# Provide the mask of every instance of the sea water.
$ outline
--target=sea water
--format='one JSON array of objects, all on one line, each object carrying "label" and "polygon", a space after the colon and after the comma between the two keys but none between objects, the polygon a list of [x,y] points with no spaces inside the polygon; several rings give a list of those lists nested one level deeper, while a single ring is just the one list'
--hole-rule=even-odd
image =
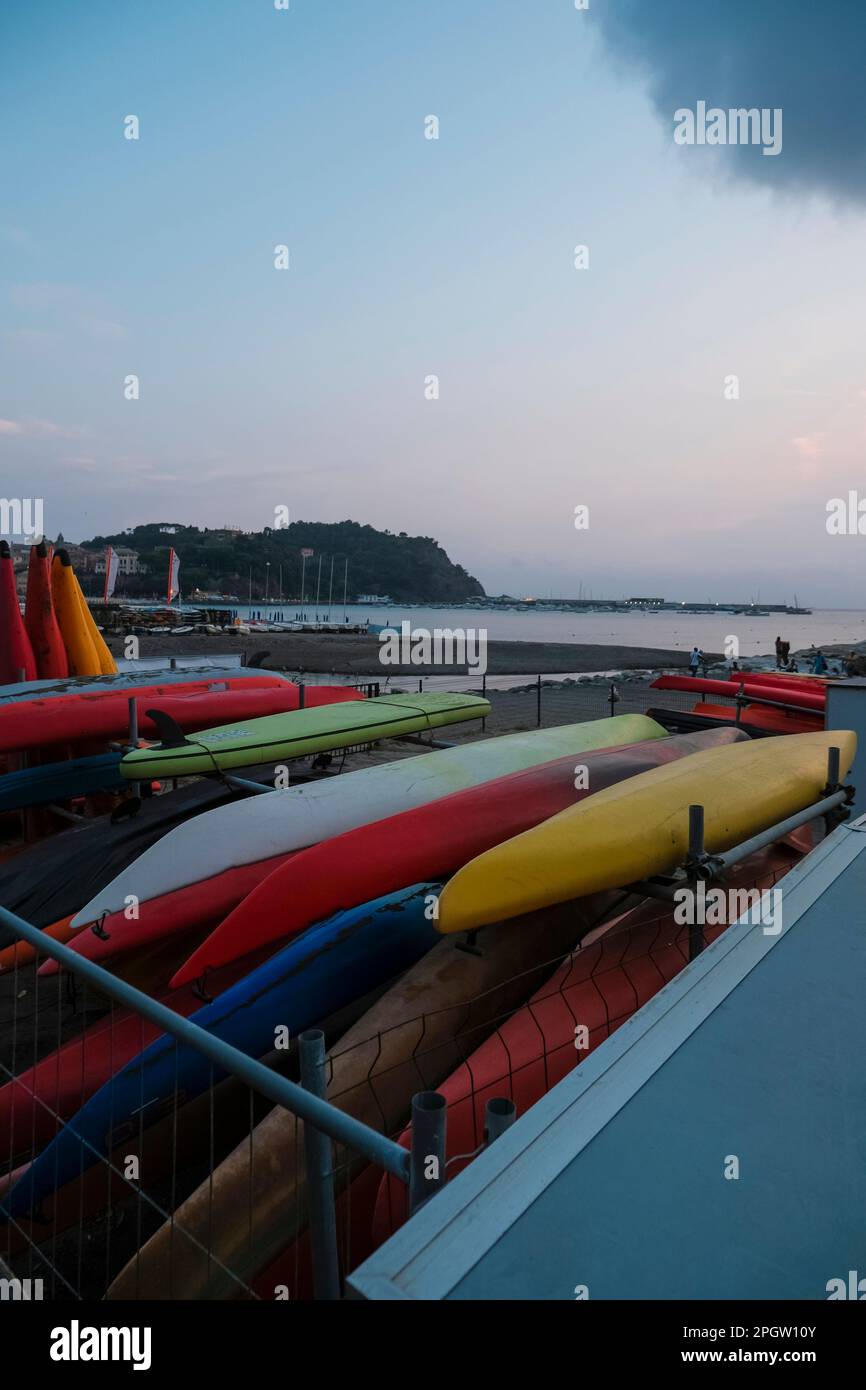
[{"label": "sea water", "polygon": [[327,606],[308,602],[302,607],[284,601],[280,604],[252,603],[231,606],[242,620],[252,612],[267,621],[278,612],[287,624],[303,611],[307,622],[331,621],[393,626],[398,632],[404,619],[415,628],[485,628],[489,641],[515,641],[644,647],[687,652],[695,645],[709,652],[724,652],[728,637],[737,637],[741,659],[773,654],[776,634],[790,642],[792,651],[814,646],[866,642],[866,613],[862,610],[815,610],[810,616],[773,613],[763,617],[725,613],[684,613],[673,611],[571,613],[559,611],[486,608],[417,607],[393,604],[380,606],[331,604],[330,613]]}]

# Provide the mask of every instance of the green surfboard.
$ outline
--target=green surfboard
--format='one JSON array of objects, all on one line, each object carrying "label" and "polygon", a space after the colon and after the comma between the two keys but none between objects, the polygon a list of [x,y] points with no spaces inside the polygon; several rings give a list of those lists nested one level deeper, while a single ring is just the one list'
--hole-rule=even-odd
[{"label": "green surfboard", "polygon": [[214,773],[238,767],[297,758],[479,718],[491,714],[488,700],[472,695],[430,693],[382,696],[363,701],[338,703],[230,724],[201,732],[178,745],[137,749],[124,756],[119,767],[126,778],[136,780]]}]

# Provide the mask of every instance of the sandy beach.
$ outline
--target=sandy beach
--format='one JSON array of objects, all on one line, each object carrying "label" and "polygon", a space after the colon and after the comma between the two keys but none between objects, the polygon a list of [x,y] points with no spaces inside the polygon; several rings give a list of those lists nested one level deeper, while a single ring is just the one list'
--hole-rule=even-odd
[{"label": "sandy beach", "polygon": [[[204,633],[189,633],[175,638],[164,633],[140,637],[140,657],[163,656],[167,653],[188,656],[230,651],[249,656],[268,651],[267,665],[278,669],[379,677],[390,674],[466,674],[466,666],[384,666],[380,660],[381,645],[377,637],[281,633],[259,633],[237,637],[227,628],[225,633],[215,637]],[[659,648],[516,641],[492,641],[487,644],[487,672],[492,675],[572,673],[688,667],[688,654]],[[117,636],[109,642],[116,656],[123,654],[123,639]]]}]

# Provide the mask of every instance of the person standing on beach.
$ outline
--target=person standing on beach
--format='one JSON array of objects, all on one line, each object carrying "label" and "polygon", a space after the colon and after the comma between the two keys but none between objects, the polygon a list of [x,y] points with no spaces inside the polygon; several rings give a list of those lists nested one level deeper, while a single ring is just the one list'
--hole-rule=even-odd
[{"label": "person standing on beach", "polygon": [[813,664],[813,674],[819,675],[824,673],[827,669],[827,663],[820,649],[818,649]]},{"label": "person standing on beach", "polygon": [[783,662],[783,657],[782,653],[783,645],[780,634],[775,637],[775,646],[776,668],[777,670],[781,669]]},{"label": "person standing on beach", "polygon": [[789,661],[790,647],[790,641],[782,640],[781,643],[781,664],[783,671],[787,666]]},{"label": "person standing on beach", "polygon": [[702,652],[696,645],[690,653],[689,663],[691,676],[696,678],[698,674],[698,670],[702,659]]}]

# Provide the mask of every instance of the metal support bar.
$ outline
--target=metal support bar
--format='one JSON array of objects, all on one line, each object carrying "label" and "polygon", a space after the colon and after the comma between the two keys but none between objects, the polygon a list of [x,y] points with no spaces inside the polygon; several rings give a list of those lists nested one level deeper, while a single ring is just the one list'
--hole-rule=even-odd
[{"label": "metal support bar", "polygon": [[[340,1292],[332,1143],[328,1136],[311,1125],[304,1125],[304,1140],[306,1180],[309,1199],[309,1221],[314,1297],[318,1300],[339,1300]],[[300,1077],[304,1089],[324,1102],[327,1098],[325,1039],[322,1030],[307,1030],[299,1035]]]},{"label": "metal support bar", "polygon": [[756,851],[764,848],[811,820],[843,806],[851,800],[850,789],[842,789],[812,806],[746,841],[730,850],[713,857],[712,862],[718,873],[732,867]]},{"label": "metal support bar", "polygon": [[[131,696],[128,701],[129,736],[128,741],[129,747],[132,751],[138,747],[139,739],[139,730],[137,706],[137,697]],[[129,796],[134,797],[140,797],[140,781],[131,781],[129,787]]]},{"label": "metal support bar", "polygon": [[[705,863],[710,872],[710,878],[715,879],[753,853],[764,848],[807,823],[848,803],[851,798],[851,788],[843,788],[773,826],[726,852],[706,857]],[[662,900],[671,901],[684,884],[681,880],[667,884],[646,880],[630,885],[628,891]]]},{"label": "metal support bar", "polygon": [[821,710],[770,699],[759,696],[745,695],[742,684],[733,697],[738,706],[747,705],[757,705],[780,709],[797,716],[812,715],[820,718],[822,714]]},{"label": "metal support bar", "polygon": [[239,790],[251,792],[255,794],[260,794],[267,793],[275,789],[271,786],[236,776],[232,774],[223,774],[224,780],[229,786]]},{"label": "metal support bar", "polygon": [[421,1092],[413,1097],[411,1105],[411,1140],[409,1182],[409,1197],[410,1211],[413,1215],[420,1207],[445,1185],[446,1155],[446,1127],[447,1105],[445,1097],[436,1092]]},{"label": "metal support bar", "polygon": [[0,906],[0,922],[36,949],[39,954],[48,956],[104,994],[136,1012],[183,1043],[195,1048],[217,1065],[280,1106],[320,1129],[338,1143],[351,1148],[404,1182],[409,1182],[410,1157],[404,1148],[329,1103],[322,1100],[176,1013],[78,953],[50,938],[41,930]]},{"label": "metal support bar", "polygon": [[516,1106],[512,1100],[506,1097],[494,1098],[487,1102],[485,1113],[484,1140],[487,1147],[497,1140],[515,1121],[517,1117]]},{"label": "metal support bar", "polygon": [[[704,829],[704,805],[694,804],[689,806],[689,841],[686,871],[692,893],[696,894],[698,881],[705,881],[711,874],[707,867],[707,855],[705,850]],[[689,935],[689,961],[696,959],[703,949],[704,945],[702,924],[695,920],[690,924]],[[696,919],[697,913],[691,915]]]},{"label": "metal support bar", "polygon": [[542,720],[542,678],[540,673],[537,678],[537,727],[541,728]]}]

